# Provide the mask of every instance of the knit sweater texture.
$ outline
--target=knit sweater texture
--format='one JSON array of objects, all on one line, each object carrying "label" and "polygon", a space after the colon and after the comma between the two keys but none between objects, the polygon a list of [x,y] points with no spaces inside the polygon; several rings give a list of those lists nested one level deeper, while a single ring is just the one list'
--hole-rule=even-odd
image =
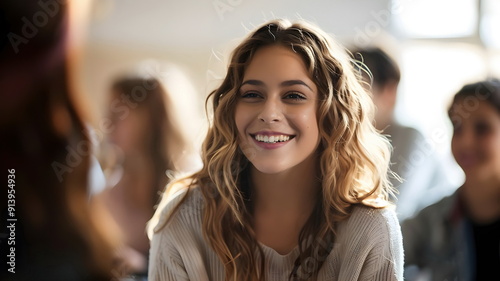
[{"label": "knit sweater texture", "polygon": [[[337,233],[332,249],[319,270],[318,281],[335,280],[347,281],[354,280],[380,281],[403,280],[403,252],[401,230],[394,211],[390,209],[378,209],[362,206],[355,206],[350,217],[346,220],[339,223],[337,227]],[[184,194],[179,195],[170,201],[161,211],[161,215],[151,242],[149,270],[148,281],[225,281],[224,267],[217,255],[206,241],[202,233],[203,199],[201,192],[196,188],[191,190],[188,196],[166,225],[165,222]],[[298,246],[287,255],[282,255],[261,243],[266,263],[266,276],[268,281],[287,281],[293,268],[294,262],[299,254]],[[314,260],[308,266],[314,266]]]}]

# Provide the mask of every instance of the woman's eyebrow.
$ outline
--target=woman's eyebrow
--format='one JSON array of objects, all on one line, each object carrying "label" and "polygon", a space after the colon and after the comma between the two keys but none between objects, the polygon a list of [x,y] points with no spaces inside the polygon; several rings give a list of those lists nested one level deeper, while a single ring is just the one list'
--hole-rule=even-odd
[{"label": "woman's eyebrow", "polygon": [[310,89],[312,92],[312,88],[303,81],[301,80],[288,80],[281,83],[281,86],[285,87],[288,86],[299,85],[303,85]]},{"label": "woman's eyebrow", "polygon": [[[301,85],[305,86],[311,90],[312,92],[312,89],[308,84],[301,80],[286,80],[280,84],[280,86],[284,87],[296,85]],[[247,84],[251,85],[260,86],[265,86],[265,84],[263,81],[257,80],[246,80],[240,85],[242,86]]]},{"label": "woman's eyebrow", "polygon": [[244,81],[241,85],[242,86],[247,84],[252,85],[259,86],[263,86],[265,85],[263,81],[257,80],[248,80]]}]

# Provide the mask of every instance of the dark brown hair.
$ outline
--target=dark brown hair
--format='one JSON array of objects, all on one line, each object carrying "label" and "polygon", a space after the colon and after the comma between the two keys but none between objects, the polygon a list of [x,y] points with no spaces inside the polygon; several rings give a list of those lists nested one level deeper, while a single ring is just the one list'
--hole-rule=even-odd
[{"label": "dark brown hair", "polygon": [[[16,251],[16,280],[108,280],[112,279],[113,246],[101,216],[106,217],[98,203],[89,204],[88,181],[90,146],[86,128],[75,103],[75,92],[71,87],[68,54],[66,48],[67,40],[69,3],[65,1],[52,1],[60,9],[51,17],[47,16],[47,24],[38,27],[38,31],[31,37],[24,38],[28,42],[18,45],[4,44],[0,53],[0,83],[2,103],[0,122],[2,136],[1,145],[1,168],[4,173],[10,170],[15,176],[15,185]],[[3,1],[0,9],[8,35],[24,36],[23,17],[30,20],[35,13],[43,11],[38,1],[8,1]],[[6,265],[4,252],[10,247],[1,246],[2,269]],[[2,270],[1,277],[8,270]]]},{"label": "dark brown hair", "polygon": [[500,80],[496,79],[489,79],[481,81],[464,85],[455,95],[453,99],[452,105],[458,101],[468,97],[487,102],[491,105],[500,113]]}]

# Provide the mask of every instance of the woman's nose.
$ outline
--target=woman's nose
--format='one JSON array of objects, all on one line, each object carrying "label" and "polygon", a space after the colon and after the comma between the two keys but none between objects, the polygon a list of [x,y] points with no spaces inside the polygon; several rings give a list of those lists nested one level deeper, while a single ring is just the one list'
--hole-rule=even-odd
[{"label": "woman's nose", "polygon": [[259,120],[260,120],[265,123],[272,123],[281,121],[283,117],[283,110],[282,106],[280,102],[273,99],[267,99],[263,104],[261,111],[258,116]]}]

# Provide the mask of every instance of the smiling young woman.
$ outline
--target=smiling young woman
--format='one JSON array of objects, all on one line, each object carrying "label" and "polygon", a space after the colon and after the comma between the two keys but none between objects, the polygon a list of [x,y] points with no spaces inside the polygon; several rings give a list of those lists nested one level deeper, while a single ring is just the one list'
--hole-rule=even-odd
[{"label": "smiling young woman", "polygon": [[209,96],[213,103],[214,117],[202,150],[204,168],[187,179],[180,179],[171,185],[151,222],[153,239],[151,244],[149,280],[268,280],[402,280],[402,243],[398,221],[387,199],[391,189],[387,176],[389,161],[389,143],[372,125],[373,103],[361,85],[346,52],[318,28],[304,22],[292,23],[277,19],[258,28],[234,50],[227,74],[220,87]]}]

